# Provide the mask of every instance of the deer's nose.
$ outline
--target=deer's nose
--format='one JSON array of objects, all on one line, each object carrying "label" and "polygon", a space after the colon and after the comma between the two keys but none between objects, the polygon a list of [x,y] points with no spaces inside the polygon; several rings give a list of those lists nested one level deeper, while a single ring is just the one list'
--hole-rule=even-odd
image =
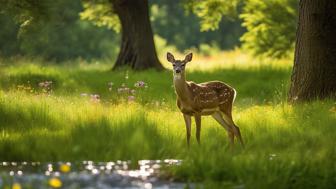
[{"label": "deer's nose", "polygon": [[180,73],[182,71],[180,70],[176,70],[176,73]]}]

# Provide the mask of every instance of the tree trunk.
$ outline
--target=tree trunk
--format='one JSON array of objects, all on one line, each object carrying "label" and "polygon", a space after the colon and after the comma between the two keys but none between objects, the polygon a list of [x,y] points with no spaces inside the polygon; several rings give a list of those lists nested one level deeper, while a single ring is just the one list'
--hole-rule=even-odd
[{"label": "tree trunk", "polygon": [[298,101],[307,101],[326,98],[336,98],[336,0],[300,0],[299,13],[299,21],[298,25],[294,64],[291,80],[291,85],[289,93],[289,101],[293,102]]},{"label": "tree trunk", "polygon": [[153,68],[160,70],[163,68],[158,59],[156,52],[153,38],[153,34],[149,19],[148,0],[111,0],[114,9],[120,20],[122,29],[122,39],[120,51],[115,65],[113,69],[120,68],[118,67],[128,66],[135,70],[142,70],[146,69]]}]

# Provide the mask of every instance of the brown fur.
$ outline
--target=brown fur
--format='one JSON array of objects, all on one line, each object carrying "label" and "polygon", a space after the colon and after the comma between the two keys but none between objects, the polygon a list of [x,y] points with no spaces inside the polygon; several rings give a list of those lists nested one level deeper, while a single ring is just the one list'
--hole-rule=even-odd
[{"label": "brown fur", "polygon": [[187,140],[188,146],[190,142],[191,120],[191,116],[195,117],[196,125],[196,134],[197,140],[200,144],[201,120],[201,116],[210,115],[227,130],[231,145],[233,145],[235,135],[243,146],[243,141],[238,126],[233,122],[232,115],[232,108],[236,93],[235,89],[221,81],[211,81],[197,84],[191,81],[185,81],[185,64],[192,60],[192,56],[191,52],[183,61],[179,60],[175,60],[173,54],[167,53],[167,60],[172,63],[174,68],[174,85],[177,96],[177,106],[183,114],[187,131]]}]

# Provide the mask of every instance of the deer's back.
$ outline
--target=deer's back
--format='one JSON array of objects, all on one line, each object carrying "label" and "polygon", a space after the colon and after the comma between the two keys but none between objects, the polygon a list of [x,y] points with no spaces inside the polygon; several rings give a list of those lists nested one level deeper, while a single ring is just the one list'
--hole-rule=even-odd
[{"label": "deer's back", "polygon": [[235,95],[235,90],[230,86],[220,81],[213,81],[209,82],[201,83],[198,84],[191,82],[188,83],[190,91],[192,92],[194,101],[195,103],[198,107],[198,109],[204,109],[221,108],[222,106],[226,106],[232,102]]}]

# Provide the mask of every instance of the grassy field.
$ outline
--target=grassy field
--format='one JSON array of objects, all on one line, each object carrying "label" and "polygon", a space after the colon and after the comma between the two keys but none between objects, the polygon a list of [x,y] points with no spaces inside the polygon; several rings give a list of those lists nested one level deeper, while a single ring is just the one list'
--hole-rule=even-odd
[{"label": "grassy field", "polygon": [[[242,187],[247,188],[332,188],[336,186],[336,111],[335,102],[330,100],[313,102],[305,104],[291,105],[285,101],[290,78],[291,60],[274,61],[270,60],[254,60],[238,52],[220,53],[217,57],[197,57],[189,64],[187,78],[196,82],[202,82],[210,80],[221,80],[235,87],[238,93],[234,109],[234,120],[239,125],[247,147],[243,150],[237,142],[234,152],[229,150],[227,136],[225,130],[209,117],[203,118],[201,146],[197,146],[193,128],[192,146],[189,150],[186,145],[184,121],[175,104],[175,96],[172,85],[172,73],[168,71],[158,72],[154,71],[134,72],[128,70],[110,71],[111,64],[107,61],[87,63],[80,61],[65,63],[61,65],[47,64],[39,60],[20,59],[2,60],[0,66],[0,161],[78,161],[83,160],[104,161],[115,160],[164,159],[169,158],[185,160],[182,165],[167,172],[167,176],[172,176],[178,180],[203,183],[206,188]],[[145,86],[135,86],[138,81],[143,81]]]}]

